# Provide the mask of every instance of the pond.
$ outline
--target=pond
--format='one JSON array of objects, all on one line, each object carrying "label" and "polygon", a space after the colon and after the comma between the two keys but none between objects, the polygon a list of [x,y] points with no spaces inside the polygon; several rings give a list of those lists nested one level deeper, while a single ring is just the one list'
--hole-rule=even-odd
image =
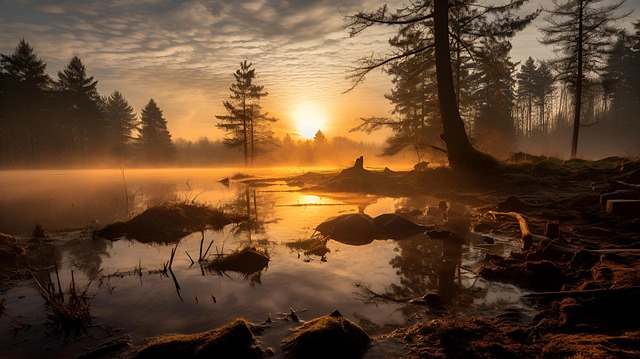
[{"label": "pond", "polygon": [[[218,181],[237,172],[233,169],[190,169],[120,170],[83,170],[4,171],[0,175],[0,232],[12,233],[27,243],[36,224],[42,225],[47,235],[46,243],[35,256],[40,258],[38,278],[57,277],[51,261],[55,258],[62,288],[68,288],[72,279],[81,287],[86,287],[91,301],[91,326],[83,333],[66,333],[51,325],[46,314],[50,312],[33,279],[0,284],[0,298],[4,299],[6,314],[0,320],[0,346],[4,357],[64,357],[75,356],[102,343],[121,337],[130,338],[135,346],[147,338],[172,333],[192,333],[213,329],[241,317],[258,324],[270,318],[273,322],[260,338],[263,346],[277,348],[288,330],[297,326],[286,314],[293,309],[300,319],[307,320],[338,310],[346,317],[361,325],[370,335],[387,333],[395,327],[442,314],[407,302],[430,292],[438,293],[450,311],[463,313],[488,312],[511,305],[520,306],[521,291],[513,286],[487,282],[474,275],[486,253],[505,254],[519,246],[505,238],[489,246],[466,232],[477,214],[463,203],[447,203],[448,210],[442,211],[441,199],[422,194],[407,198],[391,198],[349,193],[314,193],[270,178],[301,174],[301,169],[272,169],[252,170],[250,174],[264,179],[247,184],[238,179],[225,184]],[[174,200],[206,204],[245,213],[254,219],[249,226],[228,225],[221,231],[206,230],[183,237],[178,243],[172,266],[175,279],[162,273],[163,264],[168,261],[175,244],[143,243],[126,239],[111,241],[94,236],[93,230],[117,220],[125,220],[151,206]],[[347,213],[365,213],[371,216],[397,212],[413,213],[413,220],[422,224],[445,225],[458,237],[468,239],[455,243],[432,239],[423,234],[400,240],[376,240],[367,245],[353,246],[330,240],[327,245],[329,252],[323,256],[307,255],[287,244],[310,237],[318,224],[330,217]],[[233,272],[212,272],[191,261],[198,258],[202,242],[205,248],[212,242],[209,256],[250,245],[267,250],[270,256],[268,268],[250,275]],[[378,348],[368,352],[367,357],[385,357],[392,348]]]}]

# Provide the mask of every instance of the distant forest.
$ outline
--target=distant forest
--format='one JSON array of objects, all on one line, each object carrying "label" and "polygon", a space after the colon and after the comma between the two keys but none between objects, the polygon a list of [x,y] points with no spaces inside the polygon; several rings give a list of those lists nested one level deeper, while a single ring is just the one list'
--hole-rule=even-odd
[{"label": "distant forest", "polygon": [[[89,76],[80,58],[74,56],[65,68],[58,72],[56,81],[47,74],[45,62],[37,56],[33,48],[23,38],[12,55],[1,54],[0,67],[0,168],[82,167],[137,166],[237,166],[243,163],[243,153],[225,143],[225,139],[210,139],[203,137],[195,141],[173,139],[167,127],[167,121],[158,103],[151,99],[138,116],[121,93],[117,91],[104,98],[97,91],[97,80]],[[273,137],[274,147],[258,159],[255,165],[294,165],[301,166],[346,164],[361,155],[372,157],[381,152],[380,146],[351,140],[345,137],[327,138],[320,130],[312,140],[294,140],[288,135],[281,139]],[[212,115],[212,130],[215,124]]]}]

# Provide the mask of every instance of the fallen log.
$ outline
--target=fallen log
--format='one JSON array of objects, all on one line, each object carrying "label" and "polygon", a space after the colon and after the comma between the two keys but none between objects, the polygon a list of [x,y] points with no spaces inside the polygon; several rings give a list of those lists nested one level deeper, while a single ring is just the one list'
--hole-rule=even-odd
[{"label": "fallen log", "polygon": [[530,230],[527,222],[525,218],[522,214],[515,212],[502,212],[490,211],[486,213],[493,216],[494,220],[496,219],[496,216],[500,215],[512,217],[518,220],[521,232],[522,247],[523,251],[528,251],[531,247],[533,242],[549,241],[549,238],[542,236],[533,234]]},{"label": "fallen log", "polygon": [[586,249],[570,243],[562,238],[552,239],[548,237],[534,234],[530,232],[528,225],[524,216],[516,212],[503,212],[489,211],[486,213],[492,215],[495,219],[497,215],[509,216],[517,219],[519,223],[522,236],[523,248],[524,251],[529,250],[533,242],[538,243],[545,242],[549,242],[545,248],[545,250],[550,250],[562,253],[574,254],[582,250],[586,251],[593,254],[601,254],[614,253],[618,254],[623,253],[640,253],[640,249],[634,248],[593,249]]}]

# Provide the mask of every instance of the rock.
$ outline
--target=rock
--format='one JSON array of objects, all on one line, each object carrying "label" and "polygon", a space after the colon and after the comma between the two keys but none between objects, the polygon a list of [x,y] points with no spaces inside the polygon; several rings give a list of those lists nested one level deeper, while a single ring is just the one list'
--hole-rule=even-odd
[{"label": "rock", "polygon": [[342,243],[353,245],[362,245],[370,243],[379,236],[379,232],[375,223],[371,217],[365,214],[357,213],[350,213],[332,217],[318,225],[315,230],[322,234]]}]

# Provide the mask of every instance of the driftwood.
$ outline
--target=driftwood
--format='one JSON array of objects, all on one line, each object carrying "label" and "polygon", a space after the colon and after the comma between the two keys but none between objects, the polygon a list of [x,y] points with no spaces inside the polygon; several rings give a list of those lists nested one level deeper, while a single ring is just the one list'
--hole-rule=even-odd
[{"label": "driftwood", "polygon": [[635,286],[631,287],[612,288],[600,289],[583,290],[561,291],[557,291],[532,293],[521,296],[524,298],[576,298],[593,297],[605,294],[614,294],[618,295],[637,294],[640,292],[640,286]]},{"label": "driftwood", "polygon": [[[534,234],[530,231],[525,217],[519,213],[515,212],[502,212],[490,211],[486,213],[492,215],[494,218],[498,215],[509,216],[517,219],[519,223],[522,236],[523,250],[529,250],[533,242],[539,243],[544,242],[549,242],[545,249],[561,253],[574,254],[582,250],[586,251],[592,254],[621,253],[640,253],[640,249],[632,248],[597,249],[585,249],[570,243],[562,238],[559,237],[554,239],[544,236]],[[554,228],[552,229],[547,228],[546,232],[560,235],[559,234],[559,229]]]},{"label": "driftwood", "polygon": [[525,252],[530,249],[533,242],[537,242],[546,241],[550,238],[542,236],[533,234],[529,229],[528,224],[524,216],[519,213],[515,212],[502,212],[490,211],[486,213],[491,215],[495,218],[499,215],[508,216],[517,219],[520,227],[521,233],[522,247]]}]

